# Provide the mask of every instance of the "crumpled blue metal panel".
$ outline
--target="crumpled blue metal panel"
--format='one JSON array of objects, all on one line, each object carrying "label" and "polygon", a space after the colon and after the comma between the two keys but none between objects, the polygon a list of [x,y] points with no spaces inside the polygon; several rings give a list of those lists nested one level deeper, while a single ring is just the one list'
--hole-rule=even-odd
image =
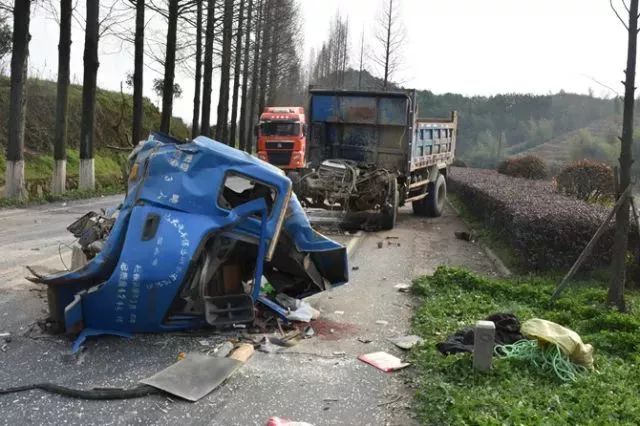
[{"label": "crumpled blue metal panel", "polygon": [[[132,174],[126,198],[102,252],[84,267],[76,271],[38,278],[39,282],[54,286],[65,309],[66,328],[69,333],[88,329],[104,333],[155,332],[199,327],[205,324],[204,316],[191,315],[169,316],[170,308],[188,277],[188,271],[202,246],[212,233],[223,231],[252,241],[264,248],[277,238],[281,226],[295,244],[298,251],[309,254],[321,275],[334,286],[348,281],[347,256],[343,246],[315,232],[294,194],[290,199],[291,183],[280,170],[250,155],[202,136],[189,143],[179,144],[163,135],[152,135],[149,140],[137,147],[133,154]],[[225,177],[229,173],[241,174],[274,188],[277,194],[268,217],[264,222],[255,213],[266,212],[266,202],[260,197],[229,210],[219,205],[218,199]],[[259,283],[265,252],[259,249],[255,277],[258,286],[251,295],[254,302],[258,300]],[[149,219],[156,216],[157,227],[150,236],[145,234]]]}]

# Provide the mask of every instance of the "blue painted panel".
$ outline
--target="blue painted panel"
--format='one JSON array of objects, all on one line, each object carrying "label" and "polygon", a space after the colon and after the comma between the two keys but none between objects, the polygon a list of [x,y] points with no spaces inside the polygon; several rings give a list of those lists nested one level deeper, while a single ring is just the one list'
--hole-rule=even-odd
[{"label": "blue painted panel", "polygon": [[403,98],[380,98],[379,101],[378,111],[379,119],[379,124],[384,125],[398,125],[403,126],[407,124],[407,115],[408,111],[407,100]]},{"label": "blue painted panel", "polygon": [[339,121],[339,113],[337,103],[337,96],[319,95],[314,95],[312,98],[311,115],[311,122],[335,122]]}]

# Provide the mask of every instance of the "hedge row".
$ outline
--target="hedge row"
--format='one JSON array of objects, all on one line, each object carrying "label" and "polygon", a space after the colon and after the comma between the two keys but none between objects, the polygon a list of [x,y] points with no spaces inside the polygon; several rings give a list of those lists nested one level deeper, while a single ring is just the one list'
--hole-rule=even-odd
[{"label": "hedge row", "polygon": [[[489,227],[499,232],[510,244],[524,267],[533,270],[546,270],[570,267],[577,258],[607,215],[608,211],[605,207],[588,203],[556,193],[551,182],[508,177],[491,170],[460,168],[452,168],[448,178],[448,188],[458,195],[461,200],[472,213],[485,221]],[[595,248],[587,265],[597,266],[609,263],[614,234],[612,223]]]}]

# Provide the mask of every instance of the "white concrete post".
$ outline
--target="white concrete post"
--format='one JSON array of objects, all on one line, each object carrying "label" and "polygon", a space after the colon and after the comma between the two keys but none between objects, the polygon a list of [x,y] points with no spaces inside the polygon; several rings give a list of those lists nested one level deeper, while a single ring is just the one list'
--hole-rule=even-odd
[{"label": "white concrete post", "polygon": [[494,322],[488,321],[477,321],[474,332],[474,342],[473,365],[474,369],[481,371],[487,371],[491,368],[495,339],[495,326]]}]

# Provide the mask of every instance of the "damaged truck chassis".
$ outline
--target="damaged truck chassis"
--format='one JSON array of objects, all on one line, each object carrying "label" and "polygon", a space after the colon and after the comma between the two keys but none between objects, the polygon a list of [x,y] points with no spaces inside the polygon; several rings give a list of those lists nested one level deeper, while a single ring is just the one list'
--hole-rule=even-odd
[{"label": "damaged truck chassis", "polygon": [[290,175],[296,192],[315,220],[322,221],[322,216],[329,218],[332,211],[346,227],[393,229],[396,223],[398,207],[412,201],[414,214],[426,216],[440,216],[446,195],[446,168],[454,159],[457,117],[453,112],[450,119],[419,119],[414,91],[380,92],[312,89],[310,93],[311,97],[309,112],[311,133],[308,150],[310,168]]},{"label": "damaged truck chassis", "polygon": [[116,215],[89,214],[69,228],[80,240],[90,262],[76,270],[47,275],[31,267],[31,281],[48,285],[50,320],[59,331],[80,335],[77,344],[89,335],[102,334],[127,335],[134,332],[172,331],[207,326],[221,327],[254,322],[257,303],[286,319],[287,311],[272,298],[261,293],[262,276],[266,278],[277,293],[299,298],[348,282],[346,248],[314,231],[291,188],[291,183],[280,170],[243,152],[203,137],[184,143],[156,133],[133,151],[130,162],[131,170],[127,194]]}]

